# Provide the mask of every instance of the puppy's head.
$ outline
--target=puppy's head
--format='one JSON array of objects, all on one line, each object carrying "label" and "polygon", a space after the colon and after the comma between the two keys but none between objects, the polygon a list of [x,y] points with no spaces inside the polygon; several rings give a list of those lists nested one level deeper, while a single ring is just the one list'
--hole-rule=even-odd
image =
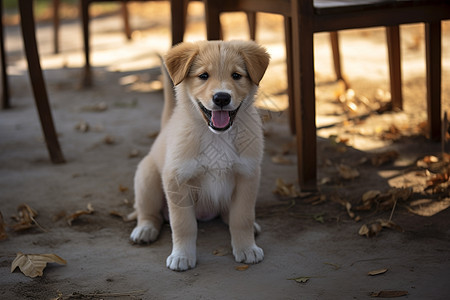
[{"label": "puppy's head", "polygon": [[227,42],[215,41],[192,43],[183,43],[176,46],[167,53],[165,60],[168,71],[175,85],[182,83],[190,99],[197,108],[198,113],[202,115],[208,126],[215,132],[223,132],[230,128],[243,102],[251,102],[257,87],[265,72],[269,62],[269,55],[264,48],[251,41],[233,41]]}]

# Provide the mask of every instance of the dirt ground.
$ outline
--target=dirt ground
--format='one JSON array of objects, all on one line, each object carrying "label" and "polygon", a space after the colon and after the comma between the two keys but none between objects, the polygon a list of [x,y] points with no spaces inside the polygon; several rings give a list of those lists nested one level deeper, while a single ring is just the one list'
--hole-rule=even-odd
[{"label": "dirt ground", "polygon": [[[296,188],[296,162],[295,151],[287,123],[287,105],[282,18],[262,15],[257,40],[267,47],[272,57],[271,65],[262,83],[257,103],[263,115],[266,145],[256,216],[262,230],[256,241],[265,251],[264,261],[256,265],[244,266],[233,261],[228,228],[219,219],[199,224],[197,268],[184,272],[173,272],[166,268],[165,261],[171,250],[170,226],[164,225],[159,240],[150,245],[134,245],[127,240],[135,222],[125,222],[119,217],[132,211],[133,194],[132,181],[136,166],[149,149],[158,131],[163,101],[160,78],[158,53],[164,53],[170,45],[167,3],[138,4],[131,6],[133,41],[125,41],[120,18],[116,14],[92,20],[94,86],[88,90],[80,87],[83,61],[80,25],[77,20],[64,21],[61,30],[61,54],[52,54],[52,29],[49,23],[41,23],[38,29],[39,46],[57,131],[67,163],[59,165],[50,164],[30,89],[19,27],[11,25],[6,28],[8,71],[12,94],[12,108],[0,112],[0,210],[7,225],[7,239],[0,241],[0,299],[365,299],[377,296],[402,296],[406,299],[447,299],[450,294],[450,223],[448,166],[440,143],[429,141],[422,135],[426,115],[423,25],[402,26],[404,111],[377,113],[389,97],[385,37],[383,28],[341,32],[342,65],[352,89],[346,92],[334,79],[328,36],[320,33],[315,37],[316,59],[319,193],[301,193]],[[11,273],[11,264],[18,252],[29,254],[53,253],[68,261],[66,265],[48,264],[42,277],[28,278],[18,269]],[[450,22],[443,22],[443,60],[442,101],[443,111],[450,111]],[[205,35],[200,4],[190,5],[186,40],[204,39]],[[223,18],[226,38],[247,38],[245,19],[239,14]],[[15,231],[17,209],[23,202],[38,212],[34,225],[27,230]],[[74,219],[69,226],[68,219],[77,211],[86,210],[89,203],[94,211]],[[158,17],[144,17],[158,11]]]}]

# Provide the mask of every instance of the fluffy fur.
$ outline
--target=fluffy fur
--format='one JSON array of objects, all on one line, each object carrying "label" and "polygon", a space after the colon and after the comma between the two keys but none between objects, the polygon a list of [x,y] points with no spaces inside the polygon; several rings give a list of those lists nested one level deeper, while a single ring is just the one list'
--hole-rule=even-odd
[{"label": "fluffy fur", "polygon": [[[140,244],[157,240],[163,221],[163,209],[168,208],[173,244],[172,254],[167,258],[167,267],[180,272],[196,266],[197,219],[208,220],[220,215],[229,226],[234,257],[237,262],[258,263],[264,258],[263,250],[255,244],[254,231],[260,229],[256,223],[254,210],[260,179],[260,165],[263,154],[263,137],[261,120],[253,104],[258,85],[269,63],[269,56],[264,48],[251,41],[181,43],[171,49],[165,57],[165,103],[160,132],[149,153],[139,164],[135,177],[135,205],[138,221],[131,235],[131,240]],[[175,100],[170,78],[175,86]]]}]

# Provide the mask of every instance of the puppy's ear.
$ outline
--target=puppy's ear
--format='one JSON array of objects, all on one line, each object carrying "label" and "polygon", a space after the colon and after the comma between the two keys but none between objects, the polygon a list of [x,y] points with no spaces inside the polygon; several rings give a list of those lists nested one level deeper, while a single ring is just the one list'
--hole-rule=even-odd
[{"label": "puppy's ear", "polygon": [[265,48],[251,41],[246,41],[244,42],[239,42],[239,51],[244,59],[249,75],[252,81],[258,86],[268,66],[270,60],[270,56],[267,52]]},{"label": "puppy's ear", "polygon": [[182,43],[175,46],[169,50],[165,57],[165,63],[170,76],[174,84],[177,85],[185,79],[188,74],[193,61],[199,50],[198,44],[190,43]]}]

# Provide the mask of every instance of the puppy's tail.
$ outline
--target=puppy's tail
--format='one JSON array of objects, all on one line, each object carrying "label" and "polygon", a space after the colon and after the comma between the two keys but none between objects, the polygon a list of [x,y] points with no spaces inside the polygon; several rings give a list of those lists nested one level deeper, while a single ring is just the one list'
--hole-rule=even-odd
[{"label": "puppy's tail", "polygon": [[163,78],[164,100],[164,106],[161,119],[161,129],[166,125],[171,116],[175,106],[175,94],[174,85],[169,74],[163,58],[161,56],[161,70]]}]

